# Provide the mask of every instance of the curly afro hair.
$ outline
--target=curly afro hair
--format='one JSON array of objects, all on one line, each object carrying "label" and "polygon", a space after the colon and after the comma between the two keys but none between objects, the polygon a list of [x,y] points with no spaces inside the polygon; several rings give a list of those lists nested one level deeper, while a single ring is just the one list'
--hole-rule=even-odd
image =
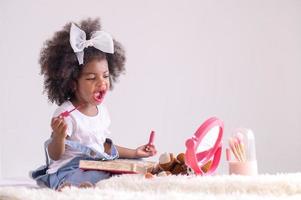
[{"label": "curly afro hair", "polygon": [[[119,75],[125,71],[125,52],[121,44],[114,39],[114,54],[105,53],[93,47],[84,48],[84,64],[79,65],[77,58],[69,42],[69,37],[71,22],[65,25],[61,31],[56,32],[52,38],[46,41],[41,51],[39,62],[41,66],[41,75],[44,75],[44,90],[47,94],[50,102],[60,105],[67,100],[72,100],[75,96],[75,89],[74,85],[78,79],[84,66],[94,59],[107,59],[110,75],[111,89],[113,89],[113,82],[116,82]],[[88,40],[93,32],[101,29],[100,19],[91,19],[89,18],[82,21],[76,25],[86,33]]]}]

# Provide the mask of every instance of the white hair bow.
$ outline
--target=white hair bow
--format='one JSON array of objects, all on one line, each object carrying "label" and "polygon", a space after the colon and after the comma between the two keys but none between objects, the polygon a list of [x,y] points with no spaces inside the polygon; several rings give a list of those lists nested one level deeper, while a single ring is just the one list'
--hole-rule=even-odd
[{"label": "white hair bow", "polygon": [[90,40],[86,40],[86,33],[74,24],[72,22],[70,30],[70,42],[71,46],[75,53],[77,57],[79,64],[83,64],[84,54],[84,49],[90,46],[92,46],[106,53],[114,54],[114,43],[112,37],[107,32],[101,31],[96,31],[92,33],[91,38]]}]

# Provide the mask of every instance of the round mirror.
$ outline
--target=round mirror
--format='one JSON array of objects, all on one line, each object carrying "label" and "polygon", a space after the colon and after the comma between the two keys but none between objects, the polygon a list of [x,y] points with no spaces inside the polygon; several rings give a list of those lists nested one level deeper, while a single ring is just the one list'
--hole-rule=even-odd
[{"label": "round mirror", "polygon": [[[201,175],[206,174],[212,174],[218,166],[220,160],[221,150],[221,143],[223,131],[223,122],[216,117],[212,117],[207,120],[201,125],[193,136],[193,137],[187,140],[186,143],[185,164],[193,170],[195,174]],[[207,165],[206,170],[201,169],[210,161],[209,168]]]},{"label": "round mirror", "polygon": [[198,153],[209,150],[214,146],[217,141],[220,130],[220,127],[218,126],[214,126],[205,134],[203,138],[200,142],[197,148],[196,152]]}]

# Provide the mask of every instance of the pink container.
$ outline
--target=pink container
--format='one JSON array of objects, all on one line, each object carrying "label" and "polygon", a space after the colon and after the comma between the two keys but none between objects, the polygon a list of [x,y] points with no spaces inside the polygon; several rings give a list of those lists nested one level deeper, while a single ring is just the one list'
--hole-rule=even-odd
[{"label": "pink container", "polygon": [[229,174],[244,175],[257,175],[258,173],[257,165],[257,161],[249,161],[245,162],[235,161],[230,161],[228,162],[229,166]]}]

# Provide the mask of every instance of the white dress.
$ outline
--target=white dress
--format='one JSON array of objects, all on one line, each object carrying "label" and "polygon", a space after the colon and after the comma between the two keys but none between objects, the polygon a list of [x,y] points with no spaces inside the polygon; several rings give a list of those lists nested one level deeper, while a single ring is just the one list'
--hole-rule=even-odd
[{"label": "white dress", "polygon": [[[78,142],[83,145],[87,146],[98,152],[102,153],[104,152],[104,148],[103,144],[110,133],[108,129],[110,122],[110,118],[108,112],[106,108],[103,103],[97,106],[98,112],[96,116],[87,116],[83,114],[77,110],[72,111],[69,116],[64,118],[67,125],[67,135],[69,136],[69,140]],[[51,160],[47,173],[50,174],[54,173],[61,167],[66,164],[74,158],[83,154],[66,146],[65,151],[60,160],[55,161]],[[53,117],[59,116],[62,112],[67,111],[74,109],[73,105],[70,101],[66,101],[59,107],[55,110]]]}]

